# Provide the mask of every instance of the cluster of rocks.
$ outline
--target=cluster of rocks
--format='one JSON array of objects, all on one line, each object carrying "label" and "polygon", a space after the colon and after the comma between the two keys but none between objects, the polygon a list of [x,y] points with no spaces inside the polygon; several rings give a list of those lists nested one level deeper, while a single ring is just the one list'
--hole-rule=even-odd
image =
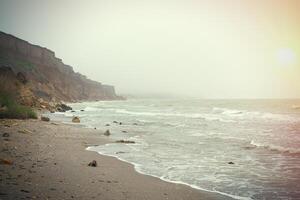
[{"label": "cluster of rocks", "polygon": [[60,102],[56,102],[55,100],[51,101],[47,101],[42,98],[37,99],[33,97],[29,100],[25,101],[24,98],[21,102],[20,100],[21,104],[32,107],[35,107],[41,109],[48,110],[52,113],[57,112],[64,112],[72,110],[73,109],[69,106],[65,104]]},{"label": "cluster of rocks", "polygon": [[61,103],[60,104],[56,104],[56,106],[55,107],[58,112],[65,112],[73,109],[69,106],[65,104]]}]

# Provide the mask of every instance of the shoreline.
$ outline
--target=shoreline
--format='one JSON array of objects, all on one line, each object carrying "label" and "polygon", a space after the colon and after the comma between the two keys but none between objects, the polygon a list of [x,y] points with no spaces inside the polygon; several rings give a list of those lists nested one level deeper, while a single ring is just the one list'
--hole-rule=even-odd
[{"label": "shoreline", "polygon": [[[114,157],[104,155],[86,150],[89,146],[110,143],[110,139],[103,135],[102,131],[66,124],[56,121],[45,122],[38,120],[0,120],[1,140],[1,147],[0,158],[12,162],[11,164],[5,164],[1,163],[0,168],[0,199],[22,199],[26,198],[33,199],[154,199],[221,199],[232,199],[215,193],[202,191],[180,183],[170,183],[153,176],[141,174],[135,170],[134,165],[120,160]],[[97,160],[98,167],[89,167],[88,163],[93,160]],[[8,133],[9,137],[3,137],[3,133]]]},{"label": "shoreline", "polygon": [[[87,151],[90,151],[98,153],[101,156],[106,156],[114,158],[122,162],[128,163],[128,164],[132,165],[132,166],[136,172],[142,175],[153,177],[165,182],[169,183],[182,185],[198,190],[202,192],[206,192],[224,196],[230,198],[230,199],[243,200],[251,200],[251,198],[238,196],[232,195],[218,191],[214,191],[205,189],[192,184],[190,184],[180,181],[174,181],[162,178],[162,177],[157,176],[141,172],[141,171],[136,168],[136,164],[125,160],[120,158],[121,157],[105,154],[103,154],[99,152],[91,150],[89,150],[89,149],[91,146],[86,148]],[[110,143],[109,141],[108,144]],[[101,144],[104,145],[106,144]],[[98,144],[97,146],[99,146]]]}]

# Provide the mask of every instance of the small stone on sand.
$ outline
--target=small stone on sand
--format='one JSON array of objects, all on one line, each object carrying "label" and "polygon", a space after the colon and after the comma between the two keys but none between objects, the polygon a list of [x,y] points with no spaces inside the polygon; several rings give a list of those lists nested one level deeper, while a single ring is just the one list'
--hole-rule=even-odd
[{"label": "small stone on sand", "polygon": [[97,167],[97,164],[96,160],[91,161],[88,165],[88,166],[93,167]]}]

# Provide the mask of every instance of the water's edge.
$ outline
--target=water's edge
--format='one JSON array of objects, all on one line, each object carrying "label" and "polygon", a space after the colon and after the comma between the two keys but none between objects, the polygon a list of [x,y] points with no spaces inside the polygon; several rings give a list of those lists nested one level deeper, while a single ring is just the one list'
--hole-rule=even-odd
[{"label": "water's edge", "polygon": [[[113,155],[102,153],[98,151],[92,150],[91,148],[96,146],[92,146],[88,147],[84,150],[96,152],[101,155],[103,156],[107,156],[112,157],[118,159],[118,160],[132,165],[135,171],[140,174],[149,176],[154,177],[166,182],[171,183],[179,184],[187,186],[192,188],[195,189],[206,192],[219,194],[224,196],[229,197],[233,199],[242,200],[254,200],[251,198],[247,197],[243,197],[229,194],[214,190],[208,190],[195,185],[179,181],[174,181],[150,174],[145,173],[139,170],[138,169],[138,164],[122,159],[120,157]],[[100,145],[98,146],[102,146],[104,145]]]}]

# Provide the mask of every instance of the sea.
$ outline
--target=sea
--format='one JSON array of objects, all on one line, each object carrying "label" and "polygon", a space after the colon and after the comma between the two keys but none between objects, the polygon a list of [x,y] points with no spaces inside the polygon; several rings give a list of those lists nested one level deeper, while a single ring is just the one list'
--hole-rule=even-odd
[{"label": "sea", "polygon": [[251,200],[300,199],[300,100],[234,100],[172,99],[131,99],[123,101],[106,101],[75,103],[70,105],[75,112],[55,113],[50,117],[70,124],[73,116],[78,116],[81,121],[80,125],[89,128],[96,128],[103,131],[108,129],[112,133],[109,137],[113,140],[130,140],[136,143],[130,144],[111,143],[104,145],[87,147],[87,150],[95,151],[101,154],[115,157],[119,159],[133,164],[137,172],[153,176],[169,182],[185,184],[197,189],[222,194],[236,199]]}]

